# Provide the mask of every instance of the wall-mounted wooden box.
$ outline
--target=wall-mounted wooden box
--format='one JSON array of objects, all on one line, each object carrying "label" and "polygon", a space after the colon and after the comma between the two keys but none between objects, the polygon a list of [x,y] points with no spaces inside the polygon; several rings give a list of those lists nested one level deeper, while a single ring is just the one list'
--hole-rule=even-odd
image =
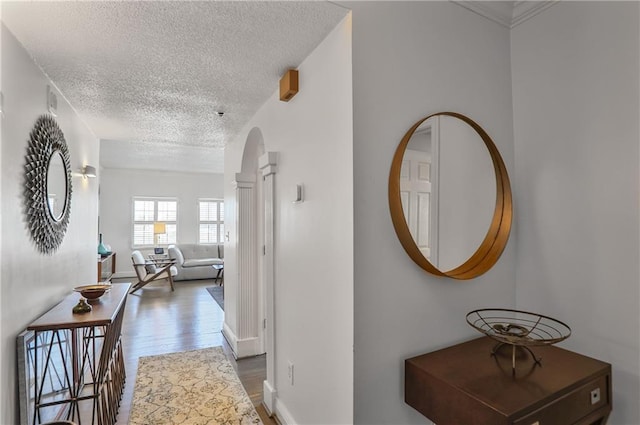
[{"label": "wall-mounted wooden box", "polygon": [[293,98],[297,94],[298,90],[298,70],[288,70],[280,80],[280,100],[287,102]]}]

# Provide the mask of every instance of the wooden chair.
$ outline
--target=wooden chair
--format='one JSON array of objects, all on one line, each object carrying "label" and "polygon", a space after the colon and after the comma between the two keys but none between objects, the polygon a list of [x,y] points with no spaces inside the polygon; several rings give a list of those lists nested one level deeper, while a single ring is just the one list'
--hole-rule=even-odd
[{"label": "wooden chair", "polygon": [[133,264],[138,280],[129,293],[132,294],[152,281],[166,279],[168,280],[172,291],[174,290],[173,276],[177,275],[178,271],[174,265],[175,261],[170,259],[152,260],[145,261],[144,256],[137,250],[132,252],[131,256]]}]

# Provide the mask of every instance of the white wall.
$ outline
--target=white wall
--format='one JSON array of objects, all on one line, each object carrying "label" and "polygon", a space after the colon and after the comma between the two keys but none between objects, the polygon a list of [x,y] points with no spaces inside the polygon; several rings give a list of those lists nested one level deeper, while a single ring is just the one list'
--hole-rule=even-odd
[{"label": "white wall", "polygon": [[[2,206],[4,202],[2,196],[2,182],[4,179],[3,170],[4,170],[2,158],[4,157],[2,147],[3,143],[2,143],[4,132],[4,113],[0,113],[0,258],[2,258],[2,236],[3,232],[2,230],[3,210]],[[4,25],[0,30],[0,93],[2,93],[2,64],[3,58],[1,53],[2,47],[4,44]],[[3,390],[0,389],[0,410],[5,411],[5,405],[6,395],[3,394]],[[0,349],[0,365],[4,370],[5,360],[5,351]],[[0,289],[0,317],[3,318],[2,312],[3,298],[3,291]],[[1,270],[0,272],[0,288],[3,287],[2,282],[3,280]],[[2,378],[4,377],[0,371],[0,384],[4,384]],[[3,335],[1,325],[0,328],[0,339]],[[2,16],[2,7],[0,7],[0,20]],[[15,413],[9,413],[10,417],[15,417]],[[8,418],[0,418],[0,419],[5,420]],[[4,385],[0,385],[1,389]]]},{"label": "white wall", "polygon": [[[77,285],[95,282],[96,268],[97,198],[97,182],[74,177],[70,220],[64,240],[58,250],[50,255],[40,254],[30,236],[23,210],[23,170],[29,134],[38,116],[46,112],[46,87],[50,82],[2,23],[2,72],[1,89],[4,96],[4,116],[2,120],[1,169],[2,250],[1,263],[1,365],[0,378],[2,393],[0,404],[0,424],[18,424],[16,368],[16,336],[30,323],[56,304]],[[99,152],[97,139],[77,116],[61,94],[58,92],[58,123],[64,134],[69,149],[72,171],[78,171],[84,164],[97,165]]]},{"label": "white wall", "polygon": [[517,308],[541,312],[569,323],[573,331],[563,347],[612,363],[614,397],[610,424],[640,424],[640,313],[639,228],[640,224],[639,193],[640,42],[638,2],[561,2],[512,30],[512,54],[515,134],[515,200],[517,207]]},{"label": "white wall", "polygon": [[[178,199],[177,243],[198,243],[198,199],[203,198],[223,199],[223,174],[184,173],[160,171],[103,168],[100,173],[100,197],[99,201],[100,217],[100,231],[103,235],[103,242],[111,246],[112,251],[116,252],[116,276],[135,276],[131,261],[132,243],[132,222],[133,198],[137,196],[162,197],[173,197]],[[141,250],[146,253],[152,250]]]},{"label": "white wall", "polygon": [[501,259],[487,274],[470,281],[455,281],[429,275],[412,262],[398,241],[390,219],[387,194],[389,170],[395,149],[408,128],[419,119],[439,111],[455,111],[468,116],[481,125],[494,140],[504,159],[508,170],[513,173],[513,146],[509,30],[449,2],[352,2],[347,4],[353,11],[354,160],[355,271],[354,358],[355,424],[425,424],[425,417],[404,403],[404,359],[479,336],[464,320],[468,311],[484,307],[513,307],[515,303],[515,268],[513,235]]},{"label": "white wall", "polygon": [[[240,172],[245,142],[251,129],[258,127],[264,137],[265,150],[279,152],[278,170],[275,176],[275,308],[277,412],[287,423],[346,424],[353,422],[353,234],[352,135],[351,20],[347,17],[298,68],[300,75],[300,92],[288,103],[279,101],[276,93],[267,101],[225,152],[225,181],[226,223],[232,239],[225,245],[225,296],[233,304],[237,282],[235,211],[235,191],[233,184],[235,173]],[[305,202],[292,204],[295,184],[304,184]],[[294,387],[287,382],[287,361],[294,362],[295,378]]]}]

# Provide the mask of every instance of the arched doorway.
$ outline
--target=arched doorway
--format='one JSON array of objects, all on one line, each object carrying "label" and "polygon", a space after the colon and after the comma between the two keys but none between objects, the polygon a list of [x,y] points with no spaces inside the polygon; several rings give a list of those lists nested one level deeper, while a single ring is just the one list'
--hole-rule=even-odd
[{"label": "arched doorway", "polygon": [[276,394],[275,385],[274,261],[274,192],[277,155],[273,152],[265,153],[265,146],[263,136],[259,128],[253,128],[248,134],[243,153],[240,173],[236,174],[235,182],[236,192],[237,262],[236,321],[237,325],[236,340],[236,356],[241,357],[267,353],[267,378],[264,382],[264,404],[271,413]]},{"label": "arched doorway", "polygon": [[252,356],[264,353],[264,344],[262,320],[263,314],[261,271],[262,254],[258,251],[263,245],[262,227],[263,220],[259,213],[262,200],[262,179],[258,177],[258,159],[264,152],[264,143],[261,131],[257,128],[253,128],[249,133],[244,148],[240,172],[235,175],[236,253],[237,278],[235,284],[236,288],[229,288],[235,297],[229,301],[234,303],[234,316],[228,321],[235,324],[232,346],[238,358]]}]

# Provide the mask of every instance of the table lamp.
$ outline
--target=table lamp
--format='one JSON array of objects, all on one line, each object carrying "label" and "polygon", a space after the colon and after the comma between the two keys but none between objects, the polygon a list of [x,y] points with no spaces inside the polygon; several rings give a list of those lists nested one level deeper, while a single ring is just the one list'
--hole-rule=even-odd
[{"label": "table lamp", "polygon": [[157,248],[158,242],[158,235],[167,233],[166,232],[166,224],[162,222],[154,222],[153,229],[154,227],[154,242]]}]

